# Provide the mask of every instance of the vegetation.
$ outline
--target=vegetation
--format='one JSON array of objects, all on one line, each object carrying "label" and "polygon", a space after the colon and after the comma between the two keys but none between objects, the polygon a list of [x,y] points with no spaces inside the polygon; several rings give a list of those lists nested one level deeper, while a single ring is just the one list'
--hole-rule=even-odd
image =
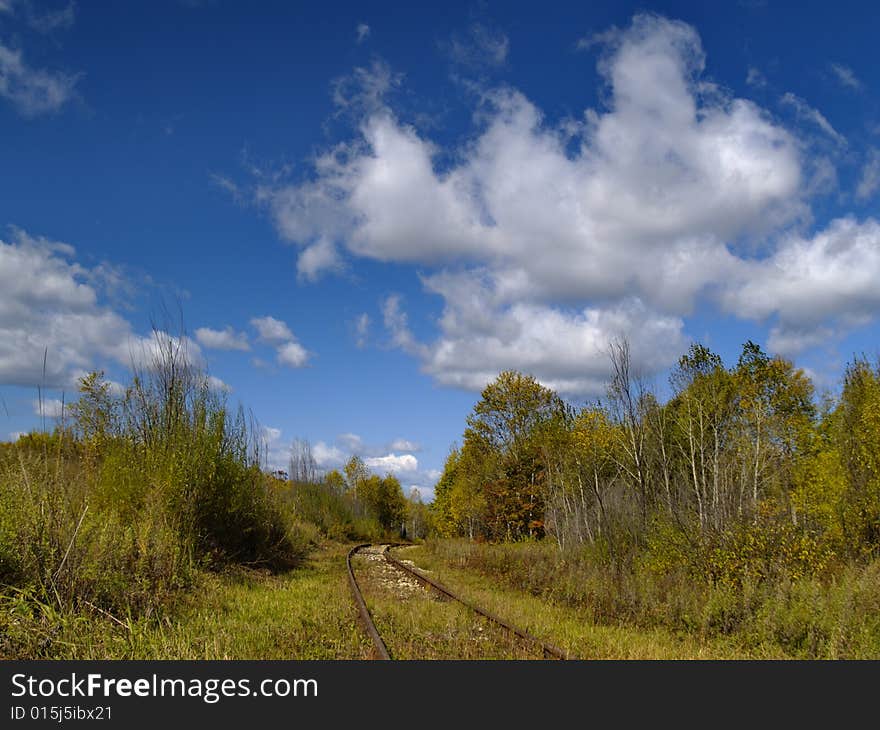
[{"label": "vegetation", "polygon": [[[626,342],[612,347],[613,375],[606,400],[575,409],[527,375],[507,371],[487,386],[469,419],[461,447],[452,449],[436,491],[431,520],[436,534],[498,544],[464,550],[466,564],[539,594],[551,594],[570,603],[589,606],[593,619],[605,623],[624,621],[715,635],[736,635],[751,647],[769,642],[785,654],[799,656],[880,656],[880,582],[880,369],[859,358],[848,366],[839,398],[816,402],[812,382],[789,362],[768,356],[748,341],[736,366],[728,368],[707,348],[694,344],[671,376],[672,396],[663,404],[632,372]],[[524,541],[531,544],[508,547],[499,544]]]},{"label": "vegetation", "polygon": [[0,444],[0,656],[29,657],[76,656],[95,635],[89,628],[124,627],[127,644],[110,652],[131,656],[133,636],[163,622],[165,627],[189,595],[203,595],[211,574],[240,575],[242,569],[282,573],[300,565],[307,554],[325,537],[347,540],[398,535],[409,511],[398,482],[391,476],[380,478],[359,469],[347,482],[337,473],[308,475],[310,482],[285,482],[263,472],[259,430],[241,411],[230,412],[222,394],[211,389],[207,378],[189,365],[184,339],[156,334],[154,359],[138,372],[122,397],[116,396],[100,372],[82,378],[78,401],[71,405],[52,433],[32,433],[11,444]]},{"label": "vegetation", "polygon": [[[612,347],[613,375],[606,400],[575,408],[530,376],[508,370],[486,387],[468,420],[461,446],[451,449],[432,506],[405,496],[396,477],[372,475],[357,455],[340,471],[320,473],[307,441],[294,441],[289,475],[264,472],[260,432],[240,408],[234,412],[186,358],[185,340],[156,335],[156,356],[118,396],[99,372],[83,377],[78,398],[51,433],[33,433],[0,447],[0,657],[363,657],[369,650],[346,597],[343,555],[350,541],[432,537],[412,554],[484,605],[583,657],[706,656],[878,658],[880,651],[880,367],[860,358],[849,364],[838,396],[818,399],[807,376],[784,359],[769,357],[750,341],[733,367],[699,344],[678,361],[665,403],[633,374],[626,342]],[[526,650],[419,592],[405,595],[366,568],[367,598],[401,657],[519,656]]]}]

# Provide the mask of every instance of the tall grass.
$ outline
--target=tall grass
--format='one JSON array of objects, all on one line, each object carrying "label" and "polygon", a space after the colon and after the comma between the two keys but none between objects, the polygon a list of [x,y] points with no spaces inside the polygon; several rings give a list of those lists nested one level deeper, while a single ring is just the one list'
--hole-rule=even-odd
[{"label": "tall grass", "polygon": [[481,544],[460,540],[428,540],[426,550],[443,561],[554,602],[581,607],[592,622],[602,625],[631,625],[647,628],[663,628],[705,638],[729,638],[745,656],[783,656],[795,658],[880,658],[880,561],[843,567],[831,575],[749,581],[736,585],[695,580],[690,571],[668,568],[661,571],[645,561],[636,561],[626,570],[614,570],[603,557],[586,548],[561,553],[549,540],[499,544]]},{"label": "tall grass", "polygon": [[83,379],[80,398],[54,432],[29,434],[13,444],[0,444],[0,602],[0,636],[25,636],[20,627],[32,622],[32,635],[45,635],[40,647],[0,646],[0,655],[52,655],[51,633],[41,630],[64,617],[94,612],[120,623],[159,612],[179,590],[191,586],[195,570],[241,564],[280,569],[295,566],[307,550],[310,533],[295,522],[292,514],[260,469],[260,446],[253,426],[240,410],[232,416],[222,395],[211,389],[205,376],[189,364],[183,340],[157,334],[154,355],[137,373],[123,398],[113,398],[108,384],[97,373]]}]

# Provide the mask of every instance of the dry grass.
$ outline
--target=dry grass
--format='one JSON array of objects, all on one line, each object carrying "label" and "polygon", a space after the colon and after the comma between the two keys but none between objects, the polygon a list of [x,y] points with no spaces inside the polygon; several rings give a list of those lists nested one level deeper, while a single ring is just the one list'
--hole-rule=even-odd
[{"label": "dry grass", "polygon": [[492,611],[543,640],[560,648],[580,659],[709,659],[738,658],[736,648],[722,640],[702,641],[691,636],[655,629],[642,629],[626,626],[597,625],[591,619],[588,611],[574,606],[558,604],[505,585],[491,577],[453,566],[422,546],[399,549],[398,556],[411,560],[421,569],[426,570],[441,582],[475,603]]}]

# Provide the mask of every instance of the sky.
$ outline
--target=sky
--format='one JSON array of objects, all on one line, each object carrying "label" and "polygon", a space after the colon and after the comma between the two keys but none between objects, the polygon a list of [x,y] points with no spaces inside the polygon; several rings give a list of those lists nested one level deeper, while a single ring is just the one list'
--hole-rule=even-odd
[{"label": "sky", "polygon": [[880,70],[876,62],[876,26],[861,3],[683,3],[314,3],[205,1],[58,2],[0,0],[0,440],[44,426],[76,395],[78,377],[98,368],[121,387],[151,348],[154,329],[178,340],[229,401],[252,410],[267,445],[267,468],[284,468],[293,438],[308,439],[321,469],[340,467],[353,453],[429,500],[450,446],[458,440],[481,389],[504,368],[526,371],[576,405],[604,395],[610,341],[627,338],[637,370],[664,392],[670,369],[693,342],[702,342],[733,365],[746,339],[803,367],[820,389],[834,389],[853,354],[877,357],[880,307]]}]

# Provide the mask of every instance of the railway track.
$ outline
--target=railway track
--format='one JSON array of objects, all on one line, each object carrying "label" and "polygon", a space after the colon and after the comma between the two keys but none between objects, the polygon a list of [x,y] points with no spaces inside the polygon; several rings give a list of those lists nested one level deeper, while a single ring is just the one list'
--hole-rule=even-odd
[{"label": "railway track", "polygon": [[[515,626],[493,613],[471,602],[414,568],[402,562],[391,554],[391,549],[401,543],[382,544],[382,554],[385,560],[396,569],[401,571],[421,584],[452,600],[457,602],[508,632],[542,650],[544,657],[549,659],[564,660],[571,658],[566,652],[541,640],[529,633]],[[352,564],[352,557],[363,548],[374,547],[370,542],[354,546],[348,553],[347,564],[349,582],[361,622],[373,643],[375,659],[390,660],[392,657],[374,622],[361,592]]]}]

